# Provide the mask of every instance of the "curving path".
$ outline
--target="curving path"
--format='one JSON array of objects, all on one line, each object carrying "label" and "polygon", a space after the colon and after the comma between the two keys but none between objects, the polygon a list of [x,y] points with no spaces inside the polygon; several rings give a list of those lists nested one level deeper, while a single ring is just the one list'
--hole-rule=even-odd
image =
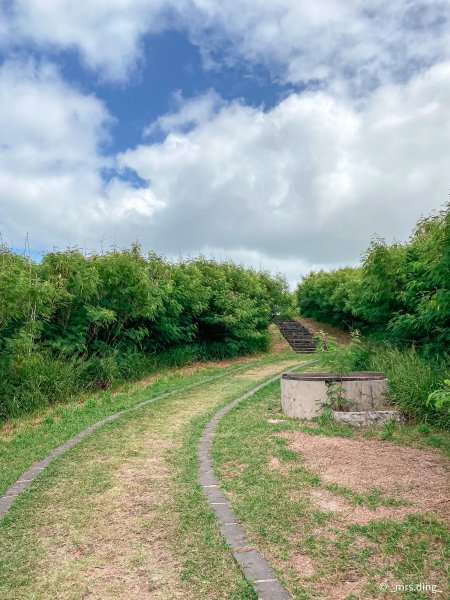
[{"label": "curving path", "polygon": [[[203,492],[214,511],[219,522],[221,532],[227,542],[231,546],[232,554],[246,577],[252,584],[260,599],[271,600],[287,599],[291,597],[278,580],[268,563],[255,547],[251,546],[240,523],[219,486],[219,482],[214,476],[210,453],[214,430],[221,417],[242,401],[250,397],[281,377],[282,372],[305,366],[317,360],[295,363],[290,361],[284,362],[284,371],[280,371],[283,363],[271,365],[271,373],[264,370],[264,365],[253,363],[254,371],[249,378],[257,376],[260,382],[265,372],[270,378],[216,412],[208,424],[202,436],[199,447],[200,467],[199,476]],[[149,399],[113,414],[89,426],[57,448],[27,471],[7,491],[0,499],[0,519],[18,496],[31,485],[39,475],[54,459],[63,454],[93,432],[109,422],[114,421],[121,416],[168,397],[194,388],[198,388],[225,377],[234,375],[249,369],[250,364],[246,363],[212,376]],[[159,586],[162,581],[166,589],[172,589],[169,575],[159,569],[157,559],[154,564],[149,560],[152,575],[149,580],[151,584],[155,580]],[[89,589],[95,589],[97,584],[102,591],[104,584],[102,566],[102,554],[94,552],[90,548],[89,552],[98,560],[99,575],[89,580]],[[78,584],[85,585],[83,578],[69,572],[67,591]],[[116,563],[117,572],[114,581],[122,582],[120,576],[129,571],[120,563]],[[230,397],[227,384],[216,384],[223,387],[222,397]],[[40,591],[47,589],[48,582],[43,578],[37,582],[41,585]],[[55,571],[55,578],[67,576],[62,563],[61,572]],[[21,589],[21,582],[11,583],[14,591]],[[202,398],[207,391],[200,390],[194,393],[198,398]],[[85,565],[81,575],[90,576],[89,568]],[[136,577],[129,580],[134,584],[139,582],[140,575],[138,571]],[[170,558],[170,553],[166,555],[163,548],[160,557]],[[243,392],[248,386],[238,388],[236,395]],[[183,586],[177,584],[173,589],[179,592]],[[203,406],[214,405],[213,400],[206,402]],[[171,575],[177,577],[176,568]],[[115,518],[114,510],[109,515]],[[104,536],[102,543],[109,538]],[[127,525],[132,534],[133,529]],[[167,406],[173,406],[171,401]]]},{"label": "curving path", "polygon": [[[278,580],[267,561],[250,543],[235,513],[229,504],[225,495],[220,488],[219,482],[214,474],[211,456],[212,440],[215,429],[220,419],[238,404],[252,396],[265,387],[281,378],[281,373],[267,381],[262,383],[218,411],[208,423],[201,438],[198,451],[199,461],[199,480],[205,495],[219,522],[221,532],[232,549],[234,558],[243,570],[246,577],[252,584],[260,600],[286,600],[292,597]],[[301,362],[298,366],[305,366],[316,361]]]},{"label": "curving path", "polygon": [[197,387],[239,371],[248,368],[247,363],[245,365],[205,379],[201,381],[179,388],[142,402],[131,407],[115,413],[91,425],[77,434],[55,449],[43,459],[35,464],[28,470],[12,485],[7,489],[4,495],[0,497],[0,520],[19,495],[26,490],[47,466],[55,459],[66,452],[76,444],[107,423],[115,420],[123,415],[139,409],[149,404],[176,394],[182,391]]}]

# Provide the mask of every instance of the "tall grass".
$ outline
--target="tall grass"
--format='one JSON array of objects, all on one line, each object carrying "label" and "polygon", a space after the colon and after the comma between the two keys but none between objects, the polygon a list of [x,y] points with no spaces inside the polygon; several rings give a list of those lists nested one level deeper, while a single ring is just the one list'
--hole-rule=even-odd
[{"label": "tall grass", "polygon": [[389,383],[389,398],[391,402],[400,408],[417,421],[426,421],[445,428],[450,429],[450,416],[444,411],[439,411],[425,404],[430,393],[441,387],[444,380],[449,377],[450,366],[447,360],[436,357],[424,357],[415,348],[401,349],[387,344],[373,346],[368,358],[368,369],[386,372]]},{"label": "tall grass", "polygon": [[269,335],[258,337],[253,345],[233,342],[192,343],[153,353],[147,353],[135,351],[122,352],[112,349],[105,354],[83,357],[56,356],[50,352],[41,351],[18,357],[4,356],[0,363],[0,421],[26,413],[31,413],[42,407],[66,401],[84,392],[106,389],[124,382],[134,380],[161,369],[187,365],[197,361],[201,361],[230,358],[240,355],[266,351],[269,345]]},{"label": "tall grass", "polygon": [[345,346],[341,346],[329,335],[325,345],[319,346],[322,351],[321,361],[324,367],[335,373],[346,373],[354,371],[380,371],[386,374],[388,381],[388,400],[416,421],[428,421],[434,425],[450,429],[450,416],[445,406],[440,410],[426,402],[432,391],[442,388],[444,380],[450,378],[450,364],[447,356],[442,357],[421,353],[413,347],[407,348],[400,348],[386,342],[378,342],[371,339],[362,341],[358,336],[354,336],[351,342]]}]

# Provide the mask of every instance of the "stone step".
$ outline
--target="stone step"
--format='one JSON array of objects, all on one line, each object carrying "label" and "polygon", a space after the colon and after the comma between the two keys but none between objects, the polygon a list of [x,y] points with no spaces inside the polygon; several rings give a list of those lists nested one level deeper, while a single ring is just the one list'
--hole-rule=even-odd
[{"label": "stone step", "polygon": [[296,321],[290,320],[292,321],[281,321],[277,324],[281,333],[293,350],[297,353],[303,354],[314,353],[316,350],[316,341],[309,330]]},{"label": "stone step", "polygon": [[306,335],[311,336],[311,333],[307,331],[297,330],[293,330],[295,329],[291,330],[279,330],[285,335]]},{"label": "stone step", "polygon": [[316,350],[316,348],[315,346],[310,344],[300,345],[294,345],[290,344],[293,349],[300,349],[311,348],[315,350]]}]

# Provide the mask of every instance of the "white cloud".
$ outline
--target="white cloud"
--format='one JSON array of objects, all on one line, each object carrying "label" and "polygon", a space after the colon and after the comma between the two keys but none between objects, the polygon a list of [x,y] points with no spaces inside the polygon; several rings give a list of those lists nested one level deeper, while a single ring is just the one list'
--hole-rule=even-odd
[{"label": "white cloud", "polygon": [[321,0],[315,3],[308,0],[124,0],[84,0],[80,3],[67,0],[16,0],[9,13],[10,36],[2,36],[6,43],[28,40],[45,48],[76,48],[87,66],[110,80],[126,80],[142,59],[142,42],[145,35],[173,29],[185,32],[200,49],[207,65],[230,64],[243,60],[252,65],[256,63],[268,66],[276,77],[292,82],[328,81],[338,79],[349,81],[354,91],[361,92],[392,80],[408,79],[411,74],[449,56],[450,4],[448,0],[345,0]]},{"label": "white cloud", "polygon": [[392,80],[407,78],[413,73],[449,56],[450,4],[447,0],[398,0],[391,2],[384,0],[324,0],[314,3],[307,0],[234,0],[205,3],[200,0],[194,3],[199,7],[198,18],[193,18],[190,27],[191,34],[205,53],[211,53],[217,57],[217,47],[226,48],[229,61],[243,58],[251,63],[263,63],[283,79],[291,82],[328,81],[338,79],[348,80],[355,91],[365,91]]},{"label": "white cloud", "polygon": [[167,4],[164,0],[86,0],[75,2],[71,0],[16,0],[4,18],[10,24],[9,35],[4,41],[10,45],[28,41],[44,48],[69,49],[74,48],[78,50],[84,63],[91,69],[99,71],[102,77],[113,80],[127,80],[142,58],[141,44],[144,34],[156,33],[167,27],[165,19]]},{"label": "white cloud", "polygon": [[144,129],[143,135],[146,137],[157,131],[161,131],[165,133],[176,130],[179,131],[196,127],[208,121],[225,103],[219,94],[211,89],[199,96],[191,99],[184,99],[181,91],[179,89],[173,96],[174,111],[161,116],[154,122]]},{"label": "white cloud", "polygon": [[104,104],[93,95],[85,95],[64,83],[53,65],[47,63],[39,64],[31,61],[25,64],[17,62],[6,62],[0,68],[0,103],[2,107],[0,114],[0,229],[14,245],[20,246],[28,231],[35,247],[47,248],[55,244],[62,246],[86,243],[91,246],[97,245],[105,235],[113,243],[120,228],[127,243],[133,238],[134,223],[142,217],[147,219],[161,204],[149,189],[137,189],[116,178],[105,185],[100,171],[114,166],[114,159],[105,157],[101,152],[102,143],[107,141],[112,120]]},{"label": "white cloud", "polygon": [[[427,214],[447,199],[450,125],[450,62],[438,65],[404,85],[384,85],[356,109],[352,100],[323,91],[293,94],[268,112],[235,102],[227,103],[212,92],[188,101],[179,96],[176,112],[159,119],[156,126],[168,135],[161,144],[145,143],[115,157],[105,157],[101,146],[107,140],[112,119],[101,100],[69,87],[51,64],[8,62],[0,66],[0,195],[1,201],[0,226],[14,245],[20,245],[28,230],[34,247],[75,244],[98,247],[102,238],[120,245],[139,239],[145,248],[153,248],[171,255],[202,252],[241,259],[249,264],[278,267],[293,279],[313,266],[355,263],[373,232],[405,239],[420,214]],[[137,188],[118,176],[105,184],[100,172],[103,168],[134,169],[141,178],[149,181],[149,187]]]},{"label": "white cloud", "polygon": [[[293,94],[268,113],[231,102],[193,130],[185,134],[178,132],[176,115],[172,120],[174,127],[162,144],[142,145],[119,156],[119,165],[135,170],[140,177],[149,181],[155,197],[166,206],[155,214],[151,234],[155,243],[168,251],[192,252],[207,247],[229,251],[244,250],[285,260],[301,256],[310,263],[334,263],[354,261],[367,244],[371,233],[405,239],[419,216],[441,206],[446,200],[448,185],[450,114],[450,62],[435,67],[410,81],[407,86],[391,85],[380,88],[361,109],[356,110],[350,101],[338,100],[323,92]],[[198,98],[199,107],[204,105],[204,98]]]}]

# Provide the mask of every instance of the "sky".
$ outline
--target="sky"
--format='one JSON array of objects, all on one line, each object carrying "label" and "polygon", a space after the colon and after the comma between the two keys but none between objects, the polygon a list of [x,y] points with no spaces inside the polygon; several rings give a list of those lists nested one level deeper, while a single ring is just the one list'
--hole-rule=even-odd
[{"label": "sky", "polygon": [[311,270],[357,263],[374,233],[391,240],[405,241],[418,218],[440,208],[447,201],[450,184],[450,0],[229,0],[0,0],[0,232],[5,243],[20,251],[28,240],[33,257],[51,249],[78,246],[88,251],[140,242],[144,251],[155,250],[171,258],[203,254],[285,273],[292,283]]}]

